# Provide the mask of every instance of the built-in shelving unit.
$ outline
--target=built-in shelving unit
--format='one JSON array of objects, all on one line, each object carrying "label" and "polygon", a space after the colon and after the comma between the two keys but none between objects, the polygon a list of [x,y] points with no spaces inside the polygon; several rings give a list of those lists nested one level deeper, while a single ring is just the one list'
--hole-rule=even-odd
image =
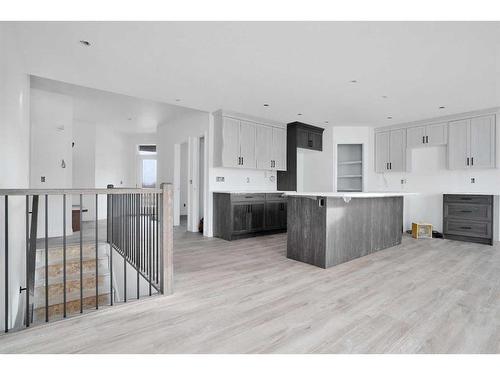
[{"label": "built-in shelving unit", "polygon": [[363,191],[363,171],[362,144],[337,144],[337,192],[359,192]]}]

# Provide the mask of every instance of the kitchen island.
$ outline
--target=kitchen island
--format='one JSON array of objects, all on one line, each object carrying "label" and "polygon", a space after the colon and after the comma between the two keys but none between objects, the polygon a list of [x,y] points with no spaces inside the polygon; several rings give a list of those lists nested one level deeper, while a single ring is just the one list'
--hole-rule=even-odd
[{"label": "kitchen island", "polygon": [[403,197],[412,193],[387,192],[359,193],[286,192],[288,213],[287,214],[287,257],[296,260],[324,268],[333,266],[397,245],[401,243],[403,228]]}]

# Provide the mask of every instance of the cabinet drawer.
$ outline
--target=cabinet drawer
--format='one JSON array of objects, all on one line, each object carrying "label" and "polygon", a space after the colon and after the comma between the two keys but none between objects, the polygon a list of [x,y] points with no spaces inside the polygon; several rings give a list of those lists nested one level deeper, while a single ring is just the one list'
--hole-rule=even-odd
[{"label": "cabinet drawer", "polygon": [[445,220],[444,231],[445,234],[448,234],[464,236],[486,238],[491,238],[492,231],[492,227],[491,223],[487,222],[462,221],[460,220],[449,219]]},{"label": "cabinet drawer", "polygon": [[273,201],[282,202],[286,202],[286,197],[282,195],[284,194],[278,193],[267,193],[266,196],[266,201]]},{"label": "cabinet drawer", "polygon": [[490,221],[492,220],[492,209],[491,205],[481,204],[454,203],[453,203],[445,203],[444,215],[446,218],[469,219],[475,220]]},{"label": "cabinet drawer", "polygon": [[265,194],[263,193],[257,193],[255,194],[249,193],[247,194],[231,194],[231,200],[234,202],[248,202],[261,201],[265,201]]},{"label": "cabinet drawer", "polygon": [[491,195],[469,195],[449,194],[445,194],[444,197],[444,202],[466,203],[477,204],[484,204],[488,205],[492,204],[493,198]]}]

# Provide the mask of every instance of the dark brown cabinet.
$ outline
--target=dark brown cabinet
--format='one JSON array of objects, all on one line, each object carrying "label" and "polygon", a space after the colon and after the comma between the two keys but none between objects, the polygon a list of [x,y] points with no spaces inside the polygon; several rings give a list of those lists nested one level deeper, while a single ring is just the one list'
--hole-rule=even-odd
[{"label": "dark brown cabinet", "polygon": [[299,122],[295,122],[287,124],[287,166],[286,171],[277,171],[277,189],[283,191],[297,191],[297,149],[300,148],[318,151],[322,151],[323,144],[322,140],[324,129]]},{"label": "dark brown cabinet", "polygon": [[266,202],[265,219],[266,229],[271,230],[283,228],[286,228],[286,213],[287,215],[286,203],[282,202]]},{"label": "dark brown cabinet", "polygon": [[214,236],[229,240],[273,232],[286,231],[286,198],[282,197],[280,193],[262,194],[214,193]]},{"label": "dark brown cabinet", "polygon": [[494,197],[490,195],[474,195],[452,194],[445,194],[443,197],[443,231],[445,239],[449,239],[489,244],[493,245],[493,213]]}]

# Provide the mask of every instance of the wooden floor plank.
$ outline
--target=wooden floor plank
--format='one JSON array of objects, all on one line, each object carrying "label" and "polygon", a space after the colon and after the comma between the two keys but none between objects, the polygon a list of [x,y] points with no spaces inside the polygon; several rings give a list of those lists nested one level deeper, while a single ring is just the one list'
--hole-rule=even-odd
[{"label": "wooden floor plank", "polygon": [[0,336],[0,352],[7,353],[496,353],[500,352],[500,247],[433,239],[417,240],[404,236],[402,244],[326,270],[286,259],[286,233],[229,242],[186,232],[184,227],[175,229],[174,252],[175,292],[172,296],[147,299],[15,333]]}]

